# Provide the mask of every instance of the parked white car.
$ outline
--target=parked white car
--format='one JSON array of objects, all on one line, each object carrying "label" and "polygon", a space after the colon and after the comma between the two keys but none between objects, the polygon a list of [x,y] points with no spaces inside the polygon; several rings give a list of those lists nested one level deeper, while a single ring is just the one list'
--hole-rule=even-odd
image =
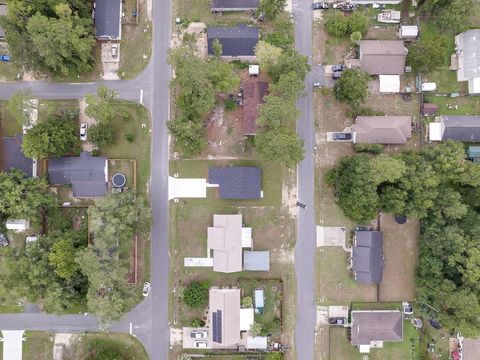
[{"label": "parked white car", "polygon": [[142,295],[145,297],[147,297],[149,294],[151,287],[150,283],[149,282],[145,282],[143,286]]},{"label": "parked white car", "polygon": [[195,331],[191,331],[191,338],[198,339],[207,338],[208,334],[207,331],[201,330],[193,330]]},{"label": "parked white car", "polygon": [[198,348],[207,348],[207,341],[195,341],[194,344],[195,347]]},{"label": "parked white car", "polygon": [[87,133],[88,125],[85,123],[81,123],[80,126],[80,140],[82,141],[86,141],[87,139]]}]

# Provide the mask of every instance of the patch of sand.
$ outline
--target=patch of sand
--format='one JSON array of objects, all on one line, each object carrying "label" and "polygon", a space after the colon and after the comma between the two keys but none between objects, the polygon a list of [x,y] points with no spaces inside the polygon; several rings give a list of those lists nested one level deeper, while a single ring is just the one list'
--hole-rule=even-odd
[{"label": "patch of sand", "polygon": [[62,333],[56,333],[54,338],[54,342],[53,359],[56,360],[63,360],[64,356],[65,350],[69,348],[73,335],[74,334]]},{"label": "patch of sand", "polygon": [[[96,120],[86,115],[85,111],[87,106],[87,104],[84,97],[79,102],[79,110],[80,108],[79,117],[79,122],[82,123],[86,123],[89,127],[96,124]],[[82,150],[91,152],[95,147],[88,140],[88,129],[87,131],[87,141],[82,142]]]},{"label": "patch of sand", "polygon": [[183,342],[183,330],[181,329],[174,328],[170,328],[170,343],[172,346],[180,344]]}]

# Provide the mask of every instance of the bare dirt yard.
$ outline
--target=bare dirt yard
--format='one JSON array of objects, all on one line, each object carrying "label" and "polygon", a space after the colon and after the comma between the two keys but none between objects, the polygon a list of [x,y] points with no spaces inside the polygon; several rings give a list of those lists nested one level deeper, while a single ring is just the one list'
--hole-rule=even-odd
[{"label": "bare dirt yard", "polygon": [[415,300],[415,274],[418,255],[418,241],[420,229],[419,221],[410,218],[405,224],[401,225],[396,223],[393,215],[387,214],[381,214],[381,227],[384,237],[384,256],[385,260],[384,267],[384,276],[379,288],[380,302],[407,301]]}]

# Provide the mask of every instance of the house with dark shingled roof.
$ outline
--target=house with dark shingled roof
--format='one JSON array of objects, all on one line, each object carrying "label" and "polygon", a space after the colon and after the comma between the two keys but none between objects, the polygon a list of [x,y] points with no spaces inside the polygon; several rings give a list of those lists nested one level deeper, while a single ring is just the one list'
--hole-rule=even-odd
[{"label": "house with dark shingled roof", "polygon": [[255,48],[259,39],[259,28],[243,25],[233,27],[209,27],[207,30],[208,52],[209,55],[213,55],[214,51],[213,44],[215,40],[218,40],[222,46],[222,57],[249,58],[253,58],[255,55]]},{"label": "house with dark shingled roof", "polygon": [[121,40],[122,12],[122,0],[95,0],[94,13],[95,35],[98,40]]}]

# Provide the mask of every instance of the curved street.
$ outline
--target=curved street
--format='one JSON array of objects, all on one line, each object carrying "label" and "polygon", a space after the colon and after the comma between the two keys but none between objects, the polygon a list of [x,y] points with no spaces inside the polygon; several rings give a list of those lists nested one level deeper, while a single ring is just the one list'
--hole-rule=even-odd
[{"label": "curved street", "polygon": [[[152,21],[154,25],[152,57],[150,62],[141,74],[133,80],[123,81],[101,81],[94,83],[71,83],[29,82],[7,83],[0,85],[0,99],[6,100],[18,89],[30,89],[34,95],[44,99],[65,99],[80,98],[89,93],[95,93],[98,85],[102,83],[120,92],[118,97],[139,102],[143,91],[143,103],[150,111],[152,118],[152,136],[151,177],[150,192],[153,220],[151,240],[151,275],[150,280],[152,287],[149,297],[126,315],[123,320],[111,326],[110,331],[127,333],[131,331],[142,343],[151,359],[163,360],[168,358],[169,344],[168,303],[169,286],[168,191],[168,134],[166,126],[169,112],[169,91],[168,86],[171,72],[167,60],[170,36],[170,0],[153,0]],[[81,332],[98,330],[98,325],[94,316],[72,315],[23,314],[0,314],[0,329],[5,330],[27,329],[32,330],[42,330],[54,332]]]}]

